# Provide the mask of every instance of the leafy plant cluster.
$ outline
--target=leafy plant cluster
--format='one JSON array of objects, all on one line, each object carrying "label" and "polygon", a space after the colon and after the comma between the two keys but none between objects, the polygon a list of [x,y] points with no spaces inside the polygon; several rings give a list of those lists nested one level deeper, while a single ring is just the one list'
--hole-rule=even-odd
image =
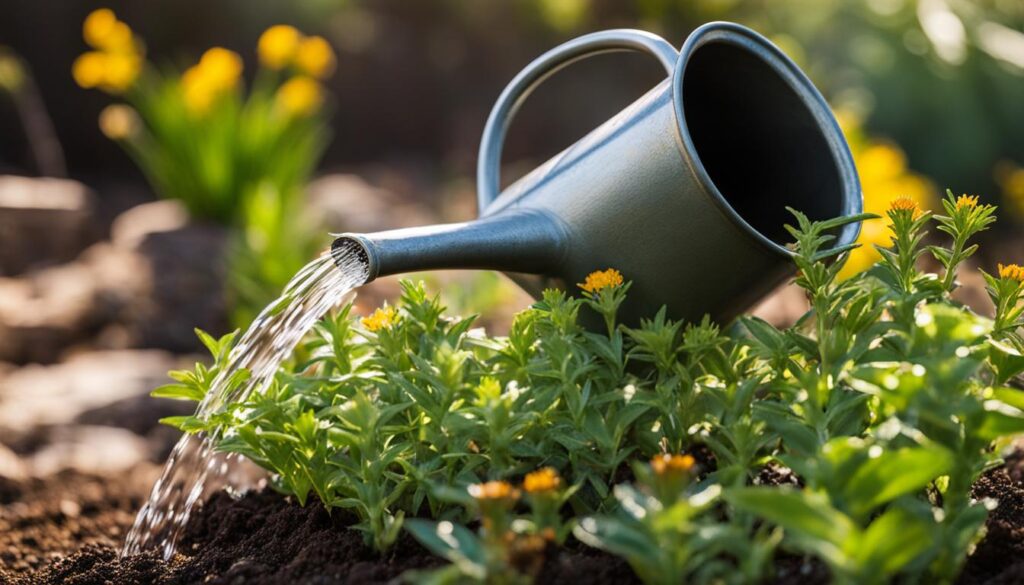
[{"label": "leafy plant cluster", "polygon": [[197,63],[181,71],[173,66],[151,64],[146,58],[144,41],[110,10],[103,7],[89,14],[83,24],[83,37],[90,50],[77,57],[71,72],[80,87],[99,89],[124,101],[105,107],[98,121],[103,133],[124,148],[160,197],[179,199],[195,219],[216,221],[233,229],[234,237],[228,260],[234,321],[245,326],[308,260],[322,240],[317,231],[304,223],[304,190],[328,142],[323,106],[324,90],[320,80],[332,74],[336,56],[323,37],[305,37],[290,25],[271,26],[258,40],[259,67],[248,90],[244,85],[242,56],[221,46],[206,50]]},{"label": "leafy plant cluster", "polygon": [[[1010,437],[1024,431],[1024,394],[1015,379],[1024,369],[1021,298],[1024,293],[1024,270],[1013,264],[985,277],[996,311],[994,319],[983,318],[950,299],[959,266],[977,250],[969,240],[994,222],[994,207],[949,194],[943,215],[933,216],[909,200],[897,199],[886,215],[893,237],[878,266],[849,280],[836,279],[847,248],[833,249],[831,230],[866,216],[813,223],[795,210],[793,257],[812,309],[785,331],[754,317],[741,317],[726,334],[708,320],[687,325],[667,318],[663,310],[633,329],[615,321],[630,284],[615,269],[593,273],[583,285],[580,299],[554,290],[516,317],[507,338],[472,329],[473,318],[446,318],[440,302],[420,285],[405,283],[401,301],[359,321],[344,308],[321,323],[268,389],[206,420],[184,417],[169,421],[188,431],[217,431],[221,450],[241,453],[273,472],[276,487],[304,503],[312,492],[329,507],[350,509],[369,545],[385,551],[404,528],[453,565],[412,579],[435,582],[529,583],[547,553],[571,538],[624,557],[646,583],[757,583],[769,575],[779,554],[811,555],[826,565],[835,583],[951,582],[981,534],[992,502],[972,499],[970,488],[982,473],[997,465]],[[159,396],[200,399],[218,364],[175,374],[181,383],[157,390]],[[582,311],[594,311],[605,325],[599,333],[579,325]],[[950,236],[948,246],[923,245],[930,225]],[[928,253],[941,267],[938,274],[919,270],[919,258]],[[231,339],[209,345],[222,356]],[[790,473],[794,484],[769,479]]]}]

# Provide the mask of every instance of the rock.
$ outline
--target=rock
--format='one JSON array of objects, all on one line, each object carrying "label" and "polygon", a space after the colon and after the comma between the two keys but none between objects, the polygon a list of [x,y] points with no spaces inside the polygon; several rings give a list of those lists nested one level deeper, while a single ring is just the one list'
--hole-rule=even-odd
[{"label": "rock", "polygon": [[148,233],[139,241],[136,251],[148,267],[150,276],[149,289],[145,295],[136,297],[131,307],[132,313],[124,323],[134,340],[135,346],[160,348],[180,353],[204,351],[193,329],[199,328],[219,337],[229,330],[227,305],[225,252],[228,238],[227,232],[224,228],[210,224],[189,224],[178,229]]},{"label": "rock", "polygon": [[64,179],[0,176],[0,275],[13,275],[22,273],[29,268],[64,262],[72,259],[97,239],[99,230],[94,217],[94,195],[79,182]]},{"label": "rock", "polygon": [[111,226],[110,235],[111,242],[119,248],[132,250],[137,249],[147,236],[151,234],[180,230],[188,224],[189,220],[188,212],[182,203],[177,200],[163,200],[134,206],[116,217]]},{"label": "rock", "polygon": [[80,425],[61,427],[53,431],[51,442],[27,459],[32,475],[45,476],[69,469],[87,473],[106,474],[122,472],[131,468],[149,457],[149,446],[145,440],[126,430],[109,427]]},{"label": "rock", "polygon": [[146,394],[152,389],[169,381],[166,374],[169,370],[188,366],[192,362],[187,358],[177,358],[163,351],[149,350],[95,352],[73,355],[64,363],[49,366],[35,365],[27,366],[13,372],[0,381],[0,436],[7,437],[19,432],[24,433],[35,427],[69,425],[85,412],[113,404],[121,400]]},{"label": "rock", "polygon": [[0,443],[0,478],[8,480],[19,481],[24,480],[28,475],[27,467],[15,452]]},{"label": "rock", "polygon": [[83,344],[100,348],[150,347],[190,353],[202,349],[193,331],[195,326],[219,335],[228,330],[225,286],[226,272],[223,260],[228,234],[224,227],[190,222],[181,204],[169,201],[140,205],[122,214],[112,224],[112,242],[95,244],[70,263],[35,271],[17,278],[0,278],[0,361],[19,363],[53,363],[70,347]]},{"label": "rock", "polygon": [[149,271],[139,256],[100,242],[89,248],[75,262],[40,270],[19,278],[0,278],[0,360],[18,363],[53,363],[65,349],[90,338],[104,325],[120,317],[131,302],[147,293]]}]

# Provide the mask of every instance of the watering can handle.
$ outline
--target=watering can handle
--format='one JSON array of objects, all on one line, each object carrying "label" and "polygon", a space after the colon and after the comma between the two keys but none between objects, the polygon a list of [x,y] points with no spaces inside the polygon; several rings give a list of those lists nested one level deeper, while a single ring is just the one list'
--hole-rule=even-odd
[{"label": "watering can handle", "polygon": [[483,134],[479,151],[477,173],[478,213],[482,215],[487,206],[500,194],[500,166],[503,144],[509,126],[516,112],[532,91],[554,73],[575,62],[595,55],[612,52],[631,51],[645,52],[656,58],[670,76],[673,74],[679,54],[673,46],[661,37],[644,31],[629,29],[614,29],[584,35],[555,47],[534,60],[515,77],[502,92],[490,113]]}]

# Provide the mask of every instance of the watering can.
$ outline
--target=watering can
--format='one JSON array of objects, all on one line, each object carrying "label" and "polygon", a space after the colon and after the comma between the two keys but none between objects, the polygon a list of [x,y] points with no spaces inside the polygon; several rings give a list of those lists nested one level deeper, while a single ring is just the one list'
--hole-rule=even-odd
[{"label": "watering can", "polygon": [[[783,225],[793,219],[784,208],[793,206],[815,221],[861,213],[862,199],[858,178],[847,144],[825,100],[797,66],[765,37],[735,23],[713,22],[694,30],[678,52],[663,38],[643,31],[619,29],[587,34],[552,49],[529,64],[501,93],[487,120],[480,147],[477,174],[479,218],[474,221],[363,234],[342,234],[333,243],[335,253],[354,250],[368,264],[369,278],[428,269],[490,269],[504,271],[534,296],[546,287],[572,288],[594,270],[614,267],[634,283],[619,314],[624,323],[634,324],[665,306],[670,317],[693,321],[706,314],[726,323],[776,287],[794,270]],[[499,171],[503,141],[513,116],[530,92],[558,70],[584,58],[614,51],[646,52],[664,68],[668,78],[582,139],[500,192]],[[836,233],[836,247],[854,242],[860,223],[851,223]]]}]

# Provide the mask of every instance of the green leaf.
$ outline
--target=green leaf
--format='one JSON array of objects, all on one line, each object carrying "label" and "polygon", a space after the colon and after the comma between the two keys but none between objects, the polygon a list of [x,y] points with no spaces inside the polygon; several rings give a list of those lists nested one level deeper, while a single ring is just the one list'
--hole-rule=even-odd
[{"label": "green leaf", "polygon": [[[884,451],[868,460],[860,466],[843,488],[844,499],[849,502],[852,516],[863,517],[869,514],[876,508],[904,495],[920,491],[938,477],[947,474],[955,465],[955,457],[952,452],[938,445],[924,447],[910,447],[897,450]],[[868,447],[882,451],[881,446]]]},{"label": "green leaf", "polygon": [[435,554],[455,564],[463,574],[476,579],[482,580],[487,576],[485,551],[477,537],[463,526],[446,521],[435,522],[418,519],[405,519],[404,528],[425,547]]},{"label": "green leaf", "polygon": [[898,507],[893,507],[873,521],[860,539],[850,541],[845,548],[848,554],[855,558],[862,575],[874,579],[884,575],[891,576],[897,575],[908,564],[934,545],[934,537],[933,532],[937,527]]},{"label": "green leaf", "polygon": [[831,549],[841,547],[846,540],[858,534],[857,528],[848,517],[832,507],[824,496],[788,488],[744,487],[725,491],[724,497],[729,503],[738,508],[752,513],[799,536],[815,548],[822,547],[814,552],[830,554]]}]

